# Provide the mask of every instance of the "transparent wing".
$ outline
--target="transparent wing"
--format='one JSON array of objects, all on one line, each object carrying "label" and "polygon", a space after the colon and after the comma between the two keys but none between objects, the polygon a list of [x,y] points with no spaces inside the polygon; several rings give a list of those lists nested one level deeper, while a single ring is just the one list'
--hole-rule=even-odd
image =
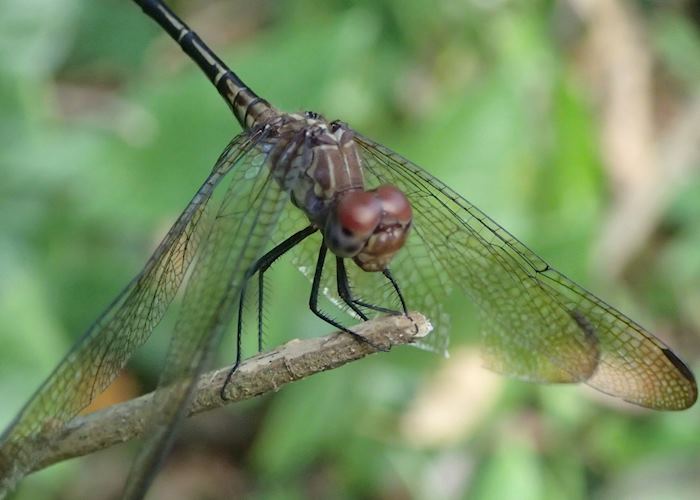
[{"label": "transparent wing", "polygon": [[272,178],[267,167],[267,154],[255,146],[232,171],[230,185],[219,207],[211,229],[204,240],[190,276],[158,388],[154,400],[149,424],[148,441],[132,467],[125,498],[141,498],[167,449],[175,427],[184,416],[198,376],[207,365],[220,340],[222,332],[230,326],[237,304],[246,271],[262,253],[276,224],[288,196]]},{"label": "transparent wing", "polygon": [[252,147],[250,136],[245,133],[234,138],[221,156],[212,172],[176,221],[141,271],[76,343],[0,437],[0,492],[9,489],[41,459],[41,451],[50,440],[52,432],[61,429],[65,423],[87,405],[110,384],[135,350],[146,341],[172,301],[211,222],[207,209],[212,193],[223,177]]},{"label": "transparent wing", "polygon": [[[392,151],[363,137],[356,138],[370,186],[373,182],[395,184],[407,194],[414,209],[414,225],[406,252],[400,252],[390,268],[406,294],[409,308],[419,310],[440,320],[438,303],[455,290],[467,295],[480,309],[484,334],[484,353],[488,365],[495,370],[529,380],[545,382],[584,382],[601,391],[643,406],[659,409],[683,409],[693,404],[697,396],[697,387],[692,373],[660,340],[618,311],[559,273],[486,215],[437,179]],[[444,325],[438,325],[438,345],[444,337]],[[370,296],[380,300],[382,293],[369,289]]]}]

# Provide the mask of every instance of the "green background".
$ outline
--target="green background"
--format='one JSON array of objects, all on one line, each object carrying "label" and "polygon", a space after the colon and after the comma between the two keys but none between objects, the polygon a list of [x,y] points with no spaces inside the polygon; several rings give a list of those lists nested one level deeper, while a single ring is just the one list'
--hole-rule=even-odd
[{"label": "green background", "polygon": [[[700,76],[700,14],[691,2],[625,1],[624,19],[597,19],[584,8],[602,2],[496,1],[264,1],[172,2],[172,6],[254,90],[285,111],[314,110],[343,121],[428,169],[506,227],[558,269],[640,321],[673,346],[697,370],[700,351],[700,193],[697,104]],[[0,10],[0,425],[5,426],[73,342],[142,265],[211,168],[223,146],[240,130],[223,102],[203,76],[131,1],[7,0]],[[696,498],[700,489],[700,409],[658,414],[630,407],[582,387],[536,386],[504,379],[482,370],[475,354],[479,330],[471,311],[458,302],[449,305],[453,314],[451,358],[447,360],[409,348],[396,349],[292,385],[270,395],[192,419],[186,425],[149,498],[568,498]],[[638,49],[649,58],[652,85],[641,91],[652,107],[651,138],[662,141],[686,117],[694,134],[679,135],[657,162],[664,197],[639,245],[623,261],[612,260],[616,246],[628,243],[626,230],[605,241],[605,230],[636,171],[616,174],[607,149],[616,132],[605,119],[611,104],[604,94],[606,79],[635,77],[624,64],[597,71],[602,55],[620,48],[617,39],[604,40],[597,50],[588,42],[606,20],[636,27]],[[15,498],[115,498],[137,447],[132,443],[44,470],[24,480]],[[266,316],[266,344],[271,347],[294,337],[322,335],[330,330],[306,309],[308,282],[287,262],[274,268]],[[110,402],[133,396],[154,387],[173,320],[169,317],[134,359]],[[663,159],[690,150],[680,170]],[[220,353],[221,365],[232,360],[231,338]],[[642,211],[630,214],[630,235]],[[635,109],[626,109],[627,117],[634,127]]]}]

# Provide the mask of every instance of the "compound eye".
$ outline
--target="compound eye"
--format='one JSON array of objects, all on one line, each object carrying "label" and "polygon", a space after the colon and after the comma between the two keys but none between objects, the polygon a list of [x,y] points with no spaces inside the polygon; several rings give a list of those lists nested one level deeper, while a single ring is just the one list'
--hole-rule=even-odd
[{"label": "compound eye", "polygon": [[345,196],[338,202],[336,214],[341,229],[346,236],[365,237],[369,237],[374,231],[381,220],[382,204],[373,193],[359,191],[350,193]]},{"label": "compound eye", "polygon": [[376,195],[381,203],[382,209],[388,217],[394,219],[402,225],[406,225],[410,223],[412,218],[412,209],[409,201],[402,191],[393,185],[382,185],[375,190]]},{"label": "compound eye", "polygon": [[346,194],[338,201],[333,214],[327,221],[324,233],[326,243],[331,251],[340,257],[353,257],[360,252],[374,232],[381,221],[382,208],[381,203],[374,193],[358,191]]}]

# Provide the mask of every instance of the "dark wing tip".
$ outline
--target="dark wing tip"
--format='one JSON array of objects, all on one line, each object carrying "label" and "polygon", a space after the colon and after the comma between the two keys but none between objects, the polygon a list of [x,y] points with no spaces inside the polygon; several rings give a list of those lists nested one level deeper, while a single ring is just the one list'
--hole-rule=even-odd
[{"label": "dark wing tip", "polygon": [[668,348],[663,348],[662,351],[666,357],[674,366],[683,377],[687,380],[690,390],[690,396],[687,401],[686,409],[690,407],[697,401],[698,391],[695,376],[683,361],[679,358]]}]

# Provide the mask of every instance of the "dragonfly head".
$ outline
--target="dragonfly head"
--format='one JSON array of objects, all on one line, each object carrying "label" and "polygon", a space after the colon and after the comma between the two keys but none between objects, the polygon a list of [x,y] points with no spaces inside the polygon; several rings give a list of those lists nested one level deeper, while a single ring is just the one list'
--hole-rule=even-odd
[{"label": "dragonfly head", "polygon": [[412,220],[412,210],[408,199],[397,187],[390,185],[383,185],[375,189],[367,191],[355,190],[342,194],[327,219],[324,230],[324,239],[330,250],[336,255],[347,258],[353,258],[357,265],[366,271],[380,271],[385,269],[395,254],[405,243]]}]

